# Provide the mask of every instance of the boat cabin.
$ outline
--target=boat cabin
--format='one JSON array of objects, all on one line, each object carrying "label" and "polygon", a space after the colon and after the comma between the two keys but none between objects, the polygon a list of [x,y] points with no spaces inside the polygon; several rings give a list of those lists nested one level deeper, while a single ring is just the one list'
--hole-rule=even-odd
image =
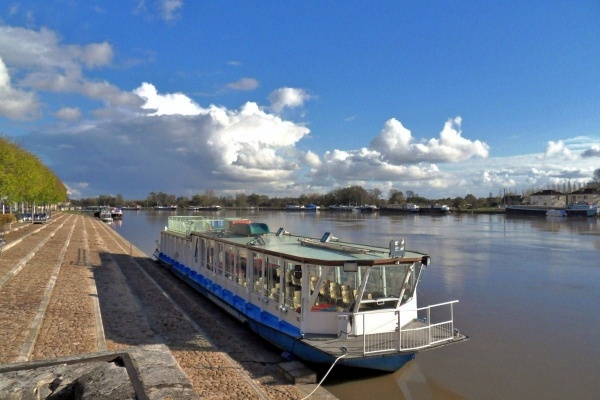
[{"label": "boat cabin", "polygon": [[160,254],[175,255],[169,262],[182,266],[183,272],[193,278],[208,292],[230,305],[231,311],[243,320],[250,318],[296,337],[313,335],[354,336],[365,334],[365,324],[372,326],[367,333],[394,332],[417,317],[416,289],[422,268],[429,262],[429,257],[424,254],[406,251],[402,240],[392,240],[387,248],[341,242],[328,232],[320,240],[293,236],[281,229],[272,234],[266,224],[253,223],[248,220],[231,218],[213,219],[186,216],[182,217],[170,217],[168,229],[162,232]]}]

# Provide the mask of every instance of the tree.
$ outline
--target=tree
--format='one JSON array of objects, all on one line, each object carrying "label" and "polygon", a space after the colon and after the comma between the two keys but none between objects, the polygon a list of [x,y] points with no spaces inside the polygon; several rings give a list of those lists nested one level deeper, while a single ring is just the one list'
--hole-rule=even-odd
[{"label": "tree", "polygon": [[403,192],[395,189],[391,189],[389,194],[389,198],[388,202],[391,204],[401,204],[405,203],[405,200]]}]

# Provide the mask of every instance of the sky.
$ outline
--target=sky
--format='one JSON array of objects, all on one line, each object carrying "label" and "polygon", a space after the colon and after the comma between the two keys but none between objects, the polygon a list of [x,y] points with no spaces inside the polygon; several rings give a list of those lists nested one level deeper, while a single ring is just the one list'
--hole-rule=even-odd
[{"label": "sky", "polygon": [[522,1],[330,1],[320,2],[148,0],[98,1],[53,0],[0,1],[0,133],[39,157],[66,184],[72,199],[121,194],[125,199],[144,199],[151,191],[191,197],[209,190],[219,195],[258,194],[280,197],[326,192],[353,185],[380,190],[384,198],[393,189],[433,198],[495,195],[590,181],[600,161],[600,3],[596,0],[526,2]]}]

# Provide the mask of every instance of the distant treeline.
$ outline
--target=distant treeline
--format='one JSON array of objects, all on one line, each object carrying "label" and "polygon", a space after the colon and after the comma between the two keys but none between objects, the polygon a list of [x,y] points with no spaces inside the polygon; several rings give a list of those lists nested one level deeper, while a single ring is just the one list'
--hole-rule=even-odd
[{"label": "distant treeline", "polygon": [[11,208],[15,204],[25,208],[34,205],[39,206],[63,202],[68,199],[66,187],[53,171],[47,167],[34,155],[26,151],[17,144],[5,138],[0,135],[0,203]]},{"label": "distant treeline", "polygon": [[422,206],[427,206],[435,204],[445,204],[454,208],[481,208],[498,206],[501,201],[501,196],[478,198],[470,193],[464,197],[432,199],[425,198],[410,190],[404,192],[394,189],[389,192],[387,198],[383,199],[382,192],[378,189],[367,190],[359,185],[336,189],[326,194],[304,194],[299,197],[272,197],[254,193],[249,195],[239,192],[235,195],[217,196],[213,190],[207,190],[202,194],[198,194],[191,197],[183,196],[178,197],[174,195],[161,192],[151,192],[145,199],[133,200],[125,200],[122,195],[113,196],[107,195],[70,201],[72,205],[85,207],[90,206],[136,206],[147,207],[176,205],[182,208],[186,208],[190,206],[211,206],[218,205],[225,208],[234,208],[257,207],[277,209],[282,209],[288,204],[306,205],[310,203],[325,207],[332,205],[360,205],[369,204],[379,206],[390,204],[398,204],[413,203]]},{"label": "distant treeline", "polygon": [[[131,200],[125,200],[121,194],[115,196],[105,195],[77,200],[71,200],[72,205],[85,207],[90,206],[136,206],[147,207],[175,205],[182,208],[186,208],[190,206],[211,206],[218,205],[225,208],[234,208],[257,207],[277,209],[282,209],[288,204],[305,205],[310,203],[325,207],[332,205],[363,205],[368,204],[380,207],[389,204],[400,204],[412,203],[421,206],[428,206],[436,204],[444,204],[456,209],[477,209],[493,207],[497,207],[502,204],[505,197],[522,197],[540,190],[542,188],[532,188],[520,194],[510,191],[501,191],[495,196],[490,193],[488,197],[477,197],[471,194],[462,197],[430,199],[421,196],[409,189],[405,192],[395,189],[390,190],[385,199],[380,189],[368,190],[360,186],[352,186],[333,190],[325,194],[304,194],[299,197],[270,197],[266,195],[253,193],[249,195],[239,192],[234,195],[219,196],[212,190],[205,190],[203,194],[197,194],[191,197],[184,196],[178,197],[174,195],[162,192],[151,192],[145,199]],[[583,186],[582,184],[569,182],[564,184],[564,188],[553,185],[552,189],[570,191]],[[593,178],[588,185],[600,183],[600,168],[594,171]]]}]

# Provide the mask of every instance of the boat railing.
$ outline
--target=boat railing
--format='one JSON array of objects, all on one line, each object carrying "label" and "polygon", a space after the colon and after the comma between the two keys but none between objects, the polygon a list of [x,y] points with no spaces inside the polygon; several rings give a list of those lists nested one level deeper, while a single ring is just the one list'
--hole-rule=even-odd
[{"label": "boat railing", "polygon": [[[409,351],[422,349],[438,345],[444,342],[452,341],[455,335],[453,316],[453,305],[459,301],[457,300],[431,305],[417,309],[418,318],[393,332],[374,333],[370,333],[365,329],[363,337],[363,355],[395,351]],[[368,314],[362,312],[362,319],[363,327],[366,327],[365,320]],[[396,312],[398,328],[400,325],[400,318],[401,310]]]}]

